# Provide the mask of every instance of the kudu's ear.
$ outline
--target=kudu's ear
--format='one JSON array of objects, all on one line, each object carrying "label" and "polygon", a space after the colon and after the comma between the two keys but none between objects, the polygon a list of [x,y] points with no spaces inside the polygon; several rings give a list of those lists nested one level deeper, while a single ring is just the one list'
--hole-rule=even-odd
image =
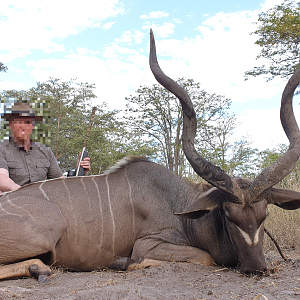
[{"label": "kudu's ear", "polygon": [[185,208],[183,212],[177,213],[174,214],[185,218],[194,219],[199,218],[203,216],[212,210],[216,209],[220,205],[222,197],[224,197],[221,190],[220,190],[216,188],[212,188],[203,194],[199,197],[191,204]]},{"label": "kudu's ear", "polygon": [[287,210],[292,210],[300,208],[300,193],[292,190],[275,188],[271,188],[269,197],[267,199],[268,204],[273,204]]}]

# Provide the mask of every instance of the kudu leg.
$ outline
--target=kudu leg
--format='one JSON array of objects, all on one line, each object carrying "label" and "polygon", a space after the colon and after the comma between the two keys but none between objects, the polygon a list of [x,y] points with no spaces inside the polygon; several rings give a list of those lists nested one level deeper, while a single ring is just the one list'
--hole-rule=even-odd
[{"label": "kudu leg", "polygon": [[111,269],[121,271],[131,271],[138,270],[150,267],[159,266],[160,266],[166,263],[163,261],[156,260],[150,259],[141,259],[137,261],[132,259],[129,257],[122,257],[117,260],[111,265],[108,267]]},{"label": "kudu leg", "polygon": [[39,280],[39,282],[47,281],[47,277],[51,274],[51,270],[38,259],[32,259],[39,256],[43,257],[43,261],[49,264],[53,263],[56,259],[56,245],[67,228],[67,223],[58,206],[51,202],[45,199],[33,198],[28,197],[24,199],[20,197],[16,199],[8,199],[1,204],[0,217],[0,265],[0,279],[23,276],[33,276]]},{"label": "kudu leg", "polygon": [[[210,254],[206,251],[193,247],[189,246],[177,245],[165,242],[157,242],[157,240],[148,239],[146,240],[138,240],[135,244],[133,249],[132,258],[133,261],[140,261],[140,263],[132,263],[128,265],[128,270],[132,270],[139,269],[151,266],[155,266],[159,265],[158,262],[167,261],[182,262],[197,263],[205,265],[212,266],[216,265],[215,261]],[[141,258],[143,258],[142,262],[141,259]]]},{"label": "kudu leg", "polygon": [[0,266],[0,279],[5,279],[19,277],[28,277],[32,276],[36,278],[36,280],[37,278],[39,283],[44,283],[48,281],[49,277],[52,273],[50,268],[45,265],[41,260],[37,259],[33,259],[13,264]]}]

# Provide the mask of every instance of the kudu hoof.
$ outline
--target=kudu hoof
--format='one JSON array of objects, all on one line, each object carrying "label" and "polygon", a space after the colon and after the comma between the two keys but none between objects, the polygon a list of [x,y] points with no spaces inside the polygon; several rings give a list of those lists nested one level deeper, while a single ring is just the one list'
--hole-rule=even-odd
[{"label": "kudu hoof", "polygon": [[36,264],[31,264],[28,269],[31,275],[32,276],[38,280],[38,283],[46,283],[48,282],[50,278],[51,272],[50,270],[45,270]]},{"label": "kudu hoof", "polygon": [[122,257],[117,260],[111,265],[108,267],[111,269],[121,271],[125,271],[129,268],[127,267],[134,262],[131,258],[127,257]]}]

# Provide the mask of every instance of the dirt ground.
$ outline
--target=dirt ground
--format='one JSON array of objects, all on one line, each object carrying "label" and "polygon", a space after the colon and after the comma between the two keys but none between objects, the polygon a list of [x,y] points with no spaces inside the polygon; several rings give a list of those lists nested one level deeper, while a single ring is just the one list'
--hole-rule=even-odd
[{"label": "dirt ground", "polygon": [[245,276],[234,270],[230,270],[218,266],[214,267],[206,267],[199,265],[183,263],[167,263],[163,266],[156,267],[132,272],[117,272],[109,270],[98,271],[87,273],[55,271],[55,276],[46,284],[38,284],[35,279],[30,278],[0,281],[0,299],[25,299],[36,300],[57,299],[62,300],[105,299],[203,299],[257,299],[261,300],[284,299],[300,299],[300,251],[295,250],[286,252],[291,261],[283,261],[277,252],[270,252],[266,254],[269,270],[269,274],[261,276]]}]

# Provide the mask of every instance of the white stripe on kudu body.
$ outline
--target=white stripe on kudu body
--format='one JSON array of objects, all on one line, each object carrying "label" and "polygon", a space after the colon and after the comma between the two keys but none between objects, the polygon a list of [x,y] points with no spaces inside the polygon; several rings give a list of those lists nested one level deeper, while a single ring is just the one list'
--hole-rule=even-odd
[{"label": "white stripe on kudu body", "polygon": [[[87,190],[87,189],[83,179],[85,178],[83,177],[79,177],[80,179],[80,181],[83,187],[84,193],[85,195]],[[88,205],[88,209],[90,213],[92,213],[91,202],[89,199],[88,201],[86,201]]]},{"label": "white stripe on kudu body", "polygon": [[94,178],[94,176],[92,177],[91,178],[95,185],[95,187],[97,191],[99,201],[99,205],[101,218],[101,229],[100,244],[100,248],[99,246],[100,250],[102,248],[103,236],[104,226],[103,221],[104,223],[103,218],[103,214],[101,198],[100,192],[97,184]]},{"label": "white stripe on kudu body", "polygon": [[129,197],[132,208],[132,224],[133,232],[132,230],[133,234],[133,242],[134,244],[135,232],[135,213],[133,201],[132,196],[132,189],[130,184],[129,179],[126,172],[126,168],[125,171],[125,176],[128,184],[129,192]]},{"label": "white stripe on kudu body", "polygon": [[107,190],[108,202],[111,216],[113,229],[113,239],[112,252],[114,258],[115,256],[115,228],[116,230],[115,226],[115,222],[113,214],[113,210],[112,210],[110,194],[108,179],[109,174],[107,174],[105,180],[106,180]]},{"label": "white stripe on kudu body", "polygon": [[21,218],[25,215],[21,214],[17,214],[10,212],[3,208],[3,204],[7,203],[9,205],[19,210],[21,210],[25,212],[29,217],[33,219],[33,221],[35,221],[34,217],[29,213],[29,211],[22,207],[14,204],[12,202],[9,198],[9,195],[6,195],[7,199],[6,201],[1,204],[0,205],[0,209],[7,214],[12,215],[13,215],[17,216]]},{"label": "white stripe on kudu body", "polygon": [[17,209],[19,209],[23,211],[31,218],[32,218],[33,221],[35,221],[34,217],[32,215],[29,211],[24,208],[20,206],[18,206],[12,203],[12,202],[9,198],[7,202],[8,204],[9,202],[9,204]]},{"label": "white stripe on kudu body", "polygon": [[[78,228],[77,223],[77,219],[74,213],[72,200],[69,188],[68,187],[65,180],[62,180],[64,186],[67,192],[68,196],[68,198],[69,208],[71,212],[70,217],[74,218],[73,219],[74,225],[75,223],[74,228]],[[68,230],[67,231],[69,235],[71,230],[72,231],[74,235],[74,239],[77,239],[77,231],[72,228],[68,228],[70,229]]]},{"label": "white stripe on kudu body", "polygon": [[19,216],[17,217],[22,217],[22,215],[20,215],[12,213],[9,212],[4,209],[1,203],[0,204],[0,210],[4,212],[5,214]]},{"label": "white stripe on kudu body", "polygon": [[259,240],[259,234],[261,227],[263,224],[263,222],[257,230],[254,236],[254,240],[252,241],[251,237],[247,233],[237,226],[238,229],[241,234],[244,238],[246,242],[249,246],[256,246]]},{"label": "white stripe on kudu body", "polygon": [[50,200],[46,194],[42,187],[45,182],[44,180],[44,182],[40,184],[39,188],[42,193],[47,200],[50,201]]}]

